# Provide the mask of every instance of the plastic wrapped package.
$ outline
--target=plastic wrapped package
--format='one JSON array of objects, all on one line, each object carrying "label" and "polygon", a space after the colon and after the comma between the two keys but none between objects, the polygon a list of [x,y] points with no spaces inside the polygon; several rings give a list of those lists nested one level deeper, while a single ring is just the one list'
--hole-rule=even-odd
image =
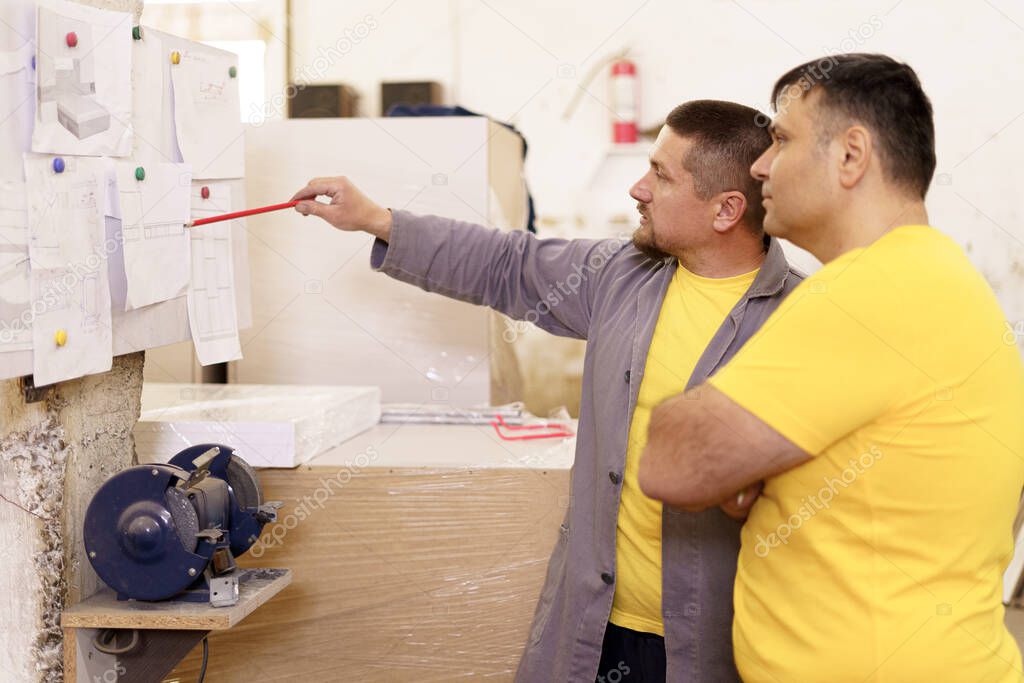
[{"label": "plastic wrapped package", "polygon": [[[239,381],[261,383],[333,383],[381,385],[384,401],[465,405],[516,400],[517,394],[497,399],[491,394],[491,361],[494,348],[487,330],[490,311],[423,291],[372,271],[368,265],[371,235],[312,230],[298,212],[281,212],[248,218],[248,231],[273,249],[253,249],[250,255],[253,270],[261,275],[253,280],[254,319],[267,322],[256,343],[247,345],[244,359],[233,364]],[[308,180],[310,168],[337,166],[337,149],[346,149],[345,172],[365,193],[384,206],[400,207],[417,214],[435,214],[509,230],[525,228],[527,203],[522,174],[522,141],[516,134],[483,117],[426,117],[371,120],[365,118],[272,120],[245,135],[246,167],[265,170],[246,177],[248,199],[253,206],[278,202],[282,187],[300,187]],[[417,140],[417,151],[431,168],[447,171],[430,175],[409,162],[408,149],[394,140]],[[303,271],[319,278],[304,282],[306,296],[292,298],[295,272],[288,262],[302,264]]]},{"label": "plastic wrapped package", "polygon": [[141,415],[134,429],[137,455],[140,463],[166,462],[180,450],[199,443],[222,443],[233,446],[253,467],[294,467],[376,425],[381,413],[379,387],[147,383],[143,386]]},{"label": "plastic wrapped package", "polygon": [[[569,475],[575,439],[565,438],[504,442],[489,425],[382,424],[295,470],[266,470],[259,472],[267,499],[284,501],[277,523],[268,525],[259,543],[238,562],[243,566],[288,567],[294,571],[293,584],[230,631],[211,633],[208,681],[397,681],[510,680],[521,656],[550,555],[569,504]],[[167,680],[196,680],[201,647],[184,660]]]}]

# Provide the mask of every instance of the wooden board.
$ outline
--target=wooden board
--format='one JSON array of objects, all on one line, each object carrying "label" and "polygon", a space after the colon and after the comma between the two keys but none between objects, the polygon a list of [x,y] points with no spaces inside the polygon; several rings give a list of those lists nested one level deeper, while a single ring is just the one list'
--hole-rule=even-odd
[{"label": "wooden board", "polygon": [[63,629],[80,628],[169,629],[176,630],[224,630],[233,627],[292,582],[292,572],[287,569],[269,569],[265,572],[255,576],[239,585],[239,602],[235,606],[215,608],[206,603],[193,603],[177,601],[152,602],[118,601],[112,591],[106,589],[64,611],[61,617],[61,625]]},{"label": "wooden board", "polygon": [[[238,562],[247,566],[289,566],[296,576],[292,588],[235,629],[211,635],[208,681],[375,681],[414,680],[422,682],[480,679],[510,680],[521,655],[550,554],[568,506],[569,470],[368,468],[356,471],[339,466],[259,471],[267,500],[281,500],[279,543],[266,533],[261,557],[243,556]],[[201,648],[196,648],[166,680],[196,680]],[[298,519],[303,502],[308,511]]]}]

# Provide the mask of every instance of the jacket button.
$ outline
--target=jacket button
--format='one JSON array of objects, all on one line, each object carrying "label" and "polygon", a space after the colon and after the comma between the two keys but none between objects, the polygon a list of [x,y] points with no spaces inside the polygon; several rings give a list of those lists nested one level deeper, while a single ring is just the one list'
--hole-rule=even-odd
[{"label": "jacket button", "polygon": [[616,485],[620,483],[622,479],[621,475],[614,471],[609,471],[609,477],[612,483]]},{"label": "jacket button", "polygon": [[630,376],[631,374],[630,370],[626,370],[624,375],[625,381],[628,384],[630,381]]},{"label": "jacket button", "polygon": [[614,573],[605,572],[600,575],[602,580],[605,584],[610,585],[614,583]]}]

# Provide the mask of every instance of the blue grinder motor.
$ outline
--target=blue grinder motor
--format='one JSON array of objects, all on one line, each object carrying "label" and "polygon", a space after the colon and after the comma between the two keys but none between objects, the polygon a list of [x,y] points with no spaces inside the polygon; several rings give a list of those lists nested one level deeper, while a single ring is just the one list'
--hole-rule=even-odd
[{"label": "blue grinder motor", "polygon": [[152,601],[176,599],[225,606],[237,603],[240,572],[236,571],[235,558],[243,554],[257,541],[266,522],[274,521],[279,503],[264,503],[255,471],[228,446],[206,443],[182,450],[166,464],[140,465],[117,473],[101,486],[87,508],[83,538],[90,562],[101,579],[118,593],[118,598]]}]

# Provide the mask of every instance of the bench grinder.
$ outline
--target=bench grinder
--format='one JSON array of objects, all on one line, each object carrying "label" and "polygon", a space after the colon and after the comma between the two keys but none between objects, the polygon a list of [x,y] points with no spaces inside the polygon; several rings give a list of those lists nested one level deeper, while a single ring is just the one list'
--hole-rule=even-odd
[{"label": "bench grinder", "polygon": [[101,579],[117,593],[119,599],[155,601],[173,598],[193,602],[209,602],[215,606],[228,606],[237,603],[239,576],[244,574],[236,570],[235,560],[257,542],[265,523],[275,520],[279,503],[264,503],[262,491],[253,469],[227,445],[205,444],[183,449],[166,464],[139,465],[119,472],[106,481],[92,498],[85,517],[84,542],[90,562]]}]

